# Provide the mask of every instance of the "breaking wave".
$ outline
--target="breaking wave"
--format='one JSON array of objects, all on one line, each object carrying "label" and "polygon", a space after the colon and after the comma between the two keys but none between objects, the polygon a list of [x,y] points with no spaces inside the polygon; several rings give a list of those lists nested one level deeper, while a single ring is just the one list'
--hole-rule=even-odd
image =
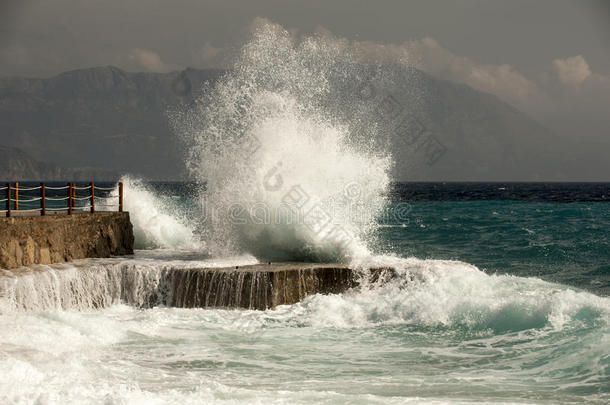
[{"label": "breaking wave", "polygon": [[136,249],[204,249],[204,244],[196,232],[194,222],[188,218],[183,205],[166,196],[159,195],[153,191],[141,180],[126,176],[121,179],[124,184],[126,198],[124,199],[125,210],[129,212],[131,222],[133,226]]},{"label": "breaking wave", "polygon": [[370,113],[377,106],[358,97],[360,89],[355,83],[366,83],[368,69],[355,62],[345,47],[339,42],[320,35],[296,40],[280,26],[266,24],[256,30],[252,40],[244,46],[232,69],[213,86],[206,88],[202,97],[187,108],[172,115],[173,126],[186,142],[191,152],[187,164],[193,178],[207,187],[199,199],[207,219],[204,237],[212,251],[220,255],[248,252],[264,258],[302,260],[346,260],[367,254],[377,226],[377,218],[384,210],[392,163],[391,154],[379,128],[380,118]]}]

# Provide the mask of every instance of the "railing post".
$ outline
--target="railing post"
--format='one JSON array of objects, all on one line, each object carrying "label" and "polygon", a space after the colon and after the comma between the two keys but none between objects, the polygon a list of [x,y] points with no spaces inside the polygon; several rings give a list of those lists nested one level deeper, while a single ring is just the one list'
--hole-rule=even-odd
[{"label": "railing post", "polygon": [[119,182],[119,212],[123,212],[123,182]]},{"label": "railing post", "polygon": [[9,217],[11,217],[11,207],[12,205],[11,201],[12,193],[10,181],[7,185],[7,212],[6,216]]},{"label": "railing post", "polygon": [[67,191],[68,197],[68,201],[67,199],[68,207],[68,215],[71,215],[72,213],[72,183],[68,183],[68,193]]},{"label": "railing post", "polygon": [[91,208],[90,212],[93,213],[95,212],[95,192],[94,183],[92,182],[90,183],[91,193],[91,203],[90,201]]},{"label": "railing post", "polygon": [[40,193],[41,203],[41,216],[45,216],[46,214],[46,207],[45,200],[46,198],[45,183],[41,183],[40,185],[41,189]]},{"label": "railing post", "polygon": [[15,182],[15,209],[16,211],[19,210],[19,183],[17,182]]}]

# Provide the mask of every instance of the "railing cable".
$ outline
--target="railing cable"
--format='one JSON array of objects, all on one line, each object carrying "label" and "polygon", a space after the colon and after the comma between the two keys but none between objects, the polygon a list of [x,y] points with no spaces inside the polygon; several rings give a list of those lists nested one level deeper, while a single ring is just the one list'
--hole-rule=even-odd
[{"label": "railing cable", "polygon": [[49,190],[64,190],[69,188],[69,186],[56,187],[46,186],[46,189]]},{"label": "railing cable", "polygon": [[14,199],[12,197],[11,201],[15,202],[26,203],[30,202],[37,201],[41,200],[41,197],[32,197],[29,199],[22,199],[24,198]]},{"label": "railing cable", "polygon": [[19,189],[20,193],[22,191],[30,191],[37,190],[41,188],[41,186],[34,187],[30,187],[28,188],[20,186]]},{"label": "railing cable", "polygon": [[111,199],[115,199],[119,197],[117,196],[110,196],[106,197],[98,196],[96,194],[95,198],[98,199],[102,199],[106,200]]}]

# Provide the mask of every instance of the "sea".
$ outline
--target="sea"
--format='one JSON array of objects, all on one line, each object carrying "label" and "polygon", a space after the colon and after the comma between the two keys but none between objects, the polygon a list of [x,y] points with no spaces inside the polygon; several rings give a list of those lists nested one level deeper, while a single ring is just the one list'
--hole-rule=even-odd
[{"label": "sea", "polygon": [[[132,175],[123,177],[125,205],[135,230],[135,255],[22,268],[20,278],[0,277],[0,403],[5,404],[485,404],[565,404],[610,402],[610,183],[396,183],[393,179],[394,156],[386,141],[393,136],[390,120],[378,116],[381,98],[394,88],[394,73],[356,63],[342,42],[333,42],[322,34],[296,41],[289,32],[275,25],[259,27],[241,50],[230,73],[202,90],[200,98],[168,113],[170,125],[184,147],[189,183],[155,183]],[[298,303],[261,310],[229,308],[170,308],[140,299],[158,286],[159,274],[169,269],[240,266],[271,261],[340,262],[359,270],[380,266],[393,268],[397,276],[385,282],[367,283],[339,294],[313,295]],[[96,208],[114,210],[115,190],[100,190]],[[126,292],[116,275],[134,279]]]},{"label": "sea", "polygon": [[[375,254],[367,260],[398,265],[402,272],[399,281],[335,295],[313,295],[299,303],[263,311],[226,308],[202,309],[140,308],[116,302],[104,308],[90,308],[82,303],[64,309],[58,299],[45,306],[38,302],[23,310],[3,301],[0,325],[2,331],[0,397],[3,404],[54,404],[77,403],[124,404],[208,403],[341,404],[466,403],[608,403],[610,394],[610,184],[506,183],[402,183],[392,185],[386,214],[380,218]],[[212,257],[179,243],[192,242],[186,228],[176,235],[172,217],[156,213],[161,223],[139,222],[142,218],[132,213],[138,243],[151,246],[138,249],[133,257],[85,260],[75,265],[39,266],[56,278],[74,268],[114,266],[127,262],[136,268],[219,266],[260,262],[255,256]],[[148,191],[165,196],[164,203],[193,207],[194,184],[154,183],[145,185]]]}]

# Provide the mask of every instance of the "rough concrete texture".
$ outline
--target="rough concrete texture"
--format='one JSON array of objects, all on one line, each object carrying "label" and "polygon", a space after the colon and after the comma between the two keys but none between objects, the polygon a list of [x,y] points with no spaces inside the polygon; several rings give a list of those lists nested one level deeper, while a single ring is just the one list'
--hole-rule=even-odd
[{"label": "rough concrete texture", "polygon": [[112,212],[101,212],[92,214],[79,214],[60,216],[0,218],[0,268],[8,269],[35,264],[45,264],[63,262],[81,258],[102,257],[109,257],[113,255],[123,255],[133,253],[134,236],[128,213]]},{"label": "rough concrete texture", "polygon": [[392,269],[386,268],[369,269],[359,272],[341,264],[325,264],[289,262],[283,263],[249,265],[237,268],[191,269],[170,269],[164,274],[163,281],[159,284],[161,288],[154,292],[148,305],[160,304],[169,306],[190,308],[195,307],[217,307],[261,309],[273,308],[279,305],[287,305],[296,303],[313,294],[338,294],[358,285],[362,278],[372,282],[383,281],[394,274]]},{"label": "rough concrete texture", "polygon": [[4,303],[16,310],[42,310],[56,308],[79,310],[104,307],[120,303],[141,308],[160,306],[187,308],[221,307],[226,308],[242,308],[263,310],[281,305],[293,304],[313,294],[340,293],[364,283],[380,283],[396,275],[392,269],[386,268],[355,270],[341,264],[298,263],[294,262],[219,268],[186,268],[167,266],[139,266],[128,259],[106,262],[93,260],[72,262],[70,266],[61,265],[23,267],[11,270],[0,270],[0,296],[7,297]]}]

